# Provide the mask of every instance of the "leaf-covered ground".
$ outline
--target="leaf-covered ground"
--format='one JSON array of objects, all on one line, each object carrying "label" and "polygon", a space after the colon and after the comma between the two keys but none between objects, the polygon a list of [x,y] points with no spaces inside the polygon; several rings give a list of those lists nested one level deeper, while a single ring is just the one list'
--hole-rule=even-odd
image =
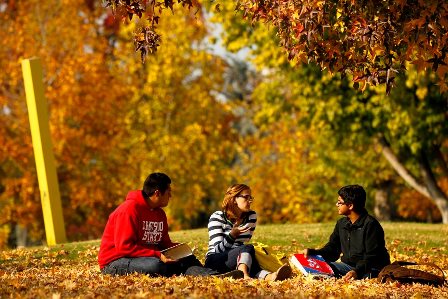
[{"label": "leaf-covered ground", "polygon": [[[87,298],[92,297],[178,298],[347,298],[448,298],[448,286],[438,288],[419,284],[409,285],[402,285],[398,283],[382,284],[374,280],[366,280],[346,282],[334,279],[314,280],[296,273],[294,277],[281,282],[269,282],[257,280],[234,280],[229,278],[221,279],[213,277],[190,277],[154,278],[137,274],[128,276],[114,277],[100,274],[96,260],[99,247],[99,241],[72,243],[49,248],[43,247],[27,249],[20,249],[0,252],[0,298]],[[436,262],[448,275],[448,256],[446,252],[446,232],[444,226],[439,226],[434,233],[427,233],[428,240],[433,239],[431,248],[426,248],[421,236],[411,245],[403,245],[403,240],[397,239],[388,240],[388,247],[393,260],[411,260],[421,262]],[[172,238],[181,241],[187,241],[187,235],[191,246],[196,248],[196,255],[201,259],[206,251],[205,229],[172,233]],[[280,245],[274,246],[276,250],[286,253],[304,248],[303,240],[291,240],[288,245],[279,240]],[[263,226],[257,233],[269,234],[273,230],[278,231],[282,226]],[[297,233],[302,226],[293,226],[290,231]],[[418,234],[422,227],[411,228],[414,234]],[[326,234],[331,225],[322,229],[322,235]],[[269,239],[269,243],[275,244],[277,240]],[[283,231],[288,234],[288,225]],[[310,241],[318,243],[322,241]]]}]

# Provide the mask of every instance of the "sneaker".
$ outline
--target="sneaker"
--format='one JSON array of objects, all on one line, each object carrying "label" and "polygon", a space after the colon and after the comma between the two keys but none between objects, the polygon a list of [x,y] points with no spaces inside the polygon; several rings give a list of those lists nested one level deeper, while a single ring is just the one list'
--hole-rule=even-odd
[{"label": "sneaker", "polygon": [[285,264],[281,266],[276,272],[277,275],[275,279],[274,279],[275,281],[279,281],[287,279],[291,276],[292,272],[292,271],[291,267],[287,264]]},{"label": "sneaker", "polygon": [[220,278],[224,278],[228,277],[236,279],[240,279],[244,277],[244,273],[240,270],[233,270],[222,274],[214,275],[212,276]]}]

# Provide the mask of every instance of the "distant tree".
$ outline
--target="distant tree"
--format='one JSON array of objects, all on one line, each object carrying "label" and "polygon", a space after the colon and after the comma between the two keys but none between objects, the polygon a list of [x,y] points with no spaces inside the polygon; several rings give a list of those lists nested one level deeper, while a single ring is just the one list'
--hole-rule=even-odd
[{"label": "distant tree", "polygon": [[222,100],[222,93],[230,92],[224,77],[225,71],[231,68],[225,60],[208,52],[208,46],[203,41],[207,35],[208,28],[199,10],[196,14],[184,8],[174,12],[164,11],[158,28],[164,34],[166,42],[161,46],[158,55],[148,56],[144,65],[129,54],[132,46],[129,42],[129,33],[142,26],[138,21],[122,27],[115,56],[118,64],[127,66],[126,76],[133,89],[128,95],[129,104],[122,114],[130,135],[123,142],[123,147],[127,149],[126,159],[134,177],[140,181],[144,180],[148,171],[152,169],[166,172],[173,180],[173,198],[167,210],[173,228],[187,228],[207,225],[208,218],[212,211],[218,208],[227,187],[235,178],[231,167],[239,147],[239,138],[232,125],[237,119],[228,102]]},{"label": "distant tree", "polygon": [[[407,184],[415,190],[433,201],[439,209],[444,222],[448,222],[448,191],[442,182],[448,175],[446,164],[447,158],[447,139],[448,131],[446,96],[440,93],[436,73],[429,71],[416,71],[417,67],[411,64],[407,65],[408,71],[399,75],[396,81],[396,87],[387,98],[379,88],[372,88],[361,94],[353,89],[347,77],[331,76],[326,72],[320,72],[315,65],[294,65],[279,54],[275,34],[262,24],[257,23],[252,26],[241,20],[233,11],[233,1],[229,0],[222,5],[220,14],[215,14],[212,20],[219,22],[223,25],[223,40],[228,50],[237,51],[245,46],[251,49],[249,57],[261,72],[266,74],[254,91],[252,98],[254,114],[253,118],[259,128],[266,130],[263,135],[268,136],[269,128],[280,131],[277,123],[282,123],[285,118],[292,117],[296,119],[296,128],[292,127],[294,123],[289,123],[290,131],[297,132],[304,130],[310,133],[316,130],[316,134],[305,142],[323,145],[326,149],[319,153],[319,147],[312,147],[323,163],[329,158],[336,165],[338,160],[343,161],[344,149],[357,162],[352,164],[338,164],[340,171],[347,172],[352,168],[357,170],[351,173],[353,179],[365,182],[379,191],[378,198],[387,193],[389,183],[396,180],[391,172],[391,165]],[[288,137],[300,143],[302,139],[293,134]],[[299,145],[295,145],[296,153],[300,155]],[[378,154],[387,159],[379,160]],[[334,151],[334,155],[325,154]],[[332,167],[329,162],[327,167]],[[301,165],[297,163],[299,170]]]},{"label": "distant tree", "polygon": [[[41,203],[34,158],[20,62],[23,59],[37,56],[42,59],[45,94],[48,104],[50,126],[68,238],[72,240],[95,238],[102,232],[105,219],[114,203],[103,199],[124,196],[123,183],[120,179],[125,168],[120,143],[126,133],[120,113],[127,104],[126,98],[127,84],[117,76],[104,59],[110,48],[109,39],[101,33],[104,27],[100,21],[104,11],[100,6],[92,7],[84,0],[73,1],[66,7],[50,1],[11,1],[0,1],[0,28],[2,35],[0,42],[0,126],[0,185],[4,186],[0,192],[0,205],[2,212],[0,228],[16,225],[26,228],[31,239],[41,240],[44,234]],[[15,232],[9,228],[9,233]]]},{"label": "distant tree", "polygon": [[138,188],[150,171],[165,171],[173,180],[173,201],[167,210],[174,228],[199,226],[207,223],[204,215],[217,208],[227,185],[235,179],[231,167],[240,142],[232,127],[235,116],[230,106],[218,97],[224,89],[223,71],[229,66],[221,58],[210,54],[202,43],[207,32],[206,22],[192,11],[178,10],[174,16],[167,11],[159,28],[167,39],[159,56],[150,56],[144,65],[128,53],[133,50],[128,34],[140,25],[137,21],[125,26],[118,22],[94,0],[73,0],[68,7],[56,1],[0,1],[0,67],[0,205],[0,248],[4,247],[17,226],[27,230],[29,238],[39,243],[44,236],[43,218],[20,63],[22,59],[37,56],[41,58],[43,63],[45,93],[48,103],[49,119],[68,240],[81,240],[97,238],[102,234],[107,216],[125,197],[128,190]]}]

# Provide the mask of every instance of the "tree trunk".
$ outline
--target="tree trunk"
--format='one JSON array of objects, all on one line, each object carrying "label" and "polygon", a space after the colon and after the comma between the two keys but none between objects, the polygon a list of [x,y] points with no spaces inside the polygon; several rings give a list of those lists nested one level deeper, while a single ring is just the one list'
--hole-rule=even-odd
[{"label": "tree trunk", "polygon": [[379,141],[382,147],[382,154],[397,172],[410,186],[421,194],[432,200],[437,206],[442,216],[442,221],[444,224],[448,224],[448,197],[438,185],[427,158],[423,151],[419,158],[420,170],[422,177],[423,183],[419,182],[403,164],[399,160],[390,147],[390,146],[386,139],[382,136]]},{"label": "tree trunk", "polygon": [[12,248],[23,248],[27,246],[28,240],[28,229],[20,225],[15,222],[10,223],[11,231],[8,238],[8,246]]},{"label": "tree trunk", "polygon": [[374,213],[376,218],[380,221],[391,221],[391,214],[390,199],[389,201],[390,195],[390,191],[391,185],[389,181],[384,181],[379,184],[376,189],[375,196],[375,200]]},{"label": "tree trunk", "polygon": [[420,158],[420,170],[424,181],[426,185],[431,198],[435,203],[439,209],[442,216],[442,220],[444,224],[448,224],[448,196],[444,192],[438,185],[429,163],[429,161],[426,154],[422,150]]}]

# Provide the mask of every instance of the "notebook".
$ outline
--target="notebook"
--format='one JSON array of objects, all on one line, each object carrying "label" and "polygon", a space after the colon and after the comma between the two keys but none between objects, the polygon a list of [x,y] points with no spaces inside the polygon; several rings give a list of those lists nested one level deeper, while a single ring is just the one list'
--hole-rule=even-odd
[{"label": "notebook", "polygon": [[176,245],[163,250],[160,252],[166,257],[174,260],[178,260],[193,254],[193,253],[190,247],[185,243],[180,243]]},{"label": "notebook", "polygon": [[293,254],[291,258],[290,257],[291,264],[305,275],[320,276],[327,277],[331,277],[335,275],[332,269],[325,261],[320,255],[308,255],[307,259],[303,254]]}]

